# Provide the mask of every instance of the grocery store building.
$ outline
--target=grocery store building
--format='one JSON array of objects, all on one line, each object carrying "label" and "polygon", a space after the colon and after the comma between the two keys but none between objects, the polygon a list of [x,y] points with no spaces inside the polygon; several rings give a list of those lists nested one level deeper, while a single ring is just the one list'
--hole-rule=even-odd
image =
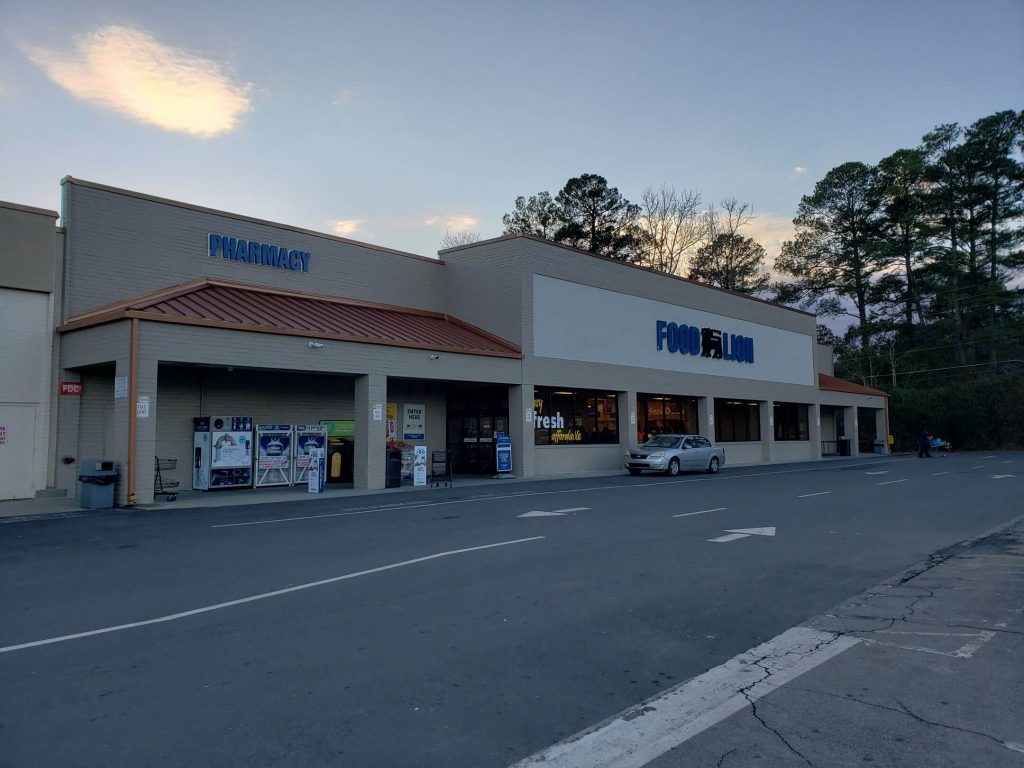
[{"label": "grocery store building", "polygon": [[448,250],[429,258],[248,217],[65,177],[59,228],[57,213],[0,202],[0,321],[5,329],[0,374],[0,499],[76,492],[78,463],[87,457],[109,457],[123,465],[118,494],[121,504],[153,501],[155,457],[180,463],[166,474],[189,490],[195,416],[245,416],[266,424],[327,424],[333,437],[329,479],[371,489],[385,486],[385,445],[416,445],[450,452],[455,473],[493,475],[497,432],[511,435],[514,474],[525,477],[617,470],[629,445],[663,432],[698,432],[725,446],[728,465],[814,460],[829,455],[884,451],[887,420],[885,393],[834,378],[831,348],[817,344],[815,316],[526,236],[502,237]]}]

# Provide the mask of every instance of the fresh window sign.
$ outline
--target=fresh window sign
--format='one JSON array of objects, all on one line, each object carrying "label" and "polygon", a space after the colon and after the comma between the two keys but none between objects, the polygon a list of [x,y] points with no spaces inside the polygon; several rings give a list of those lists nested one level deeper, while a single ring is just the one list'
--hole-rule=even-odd
[{"label": "fresh window sign", "polygon": [[656,324],[656,344],[659,351],[666,350],[670,353],[675,353],[754,364],[754,339],[741,335],[725,333],[718,329],[707,327],[699,327],[658,320]]},{"label": "fresh window sign", "polygon": [[210,233],[208,237],[209,254],[211,258],[221,257],[230,260],[243,262],[253,265],[265,266],[294,271],[309,272],[311,253],[275,245]]},{"label": "fresh window sign", "polygon": [[535,391],[533,414],[535,445],[562,445],[618,443],[617,395],[613,393],[538,387]]}]

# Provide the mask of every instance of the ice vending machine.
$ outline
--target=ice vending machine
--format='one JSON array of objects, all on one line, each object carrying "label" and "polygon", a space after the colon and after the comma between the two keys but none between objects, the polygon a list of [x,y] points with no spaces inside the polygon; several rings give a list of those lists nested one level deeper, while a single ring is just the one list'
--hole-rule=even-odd
[{"label": "ice vending machine", "polygon": [[256,487],[290,485],[292,481],[292,425],[273,424],[275,425],[256,425]]},{"label": "ice vending machine", "polygon": [[294,440],[293,483],[298,484],[307,484],[311,465],[311,456],[314,449],[326,450],[326,427],[318,425],[295,425]]},{"label": "ice vending machine", "polygon": [[194,417],[193,490],[253,487],[253,442],[252,419],[248,417]]}]

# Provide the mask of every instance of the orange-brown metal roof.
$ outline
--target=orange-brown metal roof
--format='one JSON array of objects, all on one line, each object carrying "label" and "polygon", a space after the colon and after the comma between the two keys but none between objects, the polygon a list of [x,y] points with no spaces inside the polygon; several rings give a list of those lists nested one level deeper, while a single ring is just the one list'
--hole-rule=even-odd
[{"label": "orange-brown metal roof", "polygon": [[888,393],[883,391],[831,376],[820,373],[818,375],[819,385],[819,389],[823,390],[849,393],[854,394],[874,395],[888,397]]},{"label": "orange-brown metal roof", "polygon": [[217,280],[201,280],[96,310],[72,319],[59,329],[63,332],[128,317],[147,320],[366,343],[493,356],[522,358],[521,350],[514,344],[446,314],[339,298],[313,295]]}]

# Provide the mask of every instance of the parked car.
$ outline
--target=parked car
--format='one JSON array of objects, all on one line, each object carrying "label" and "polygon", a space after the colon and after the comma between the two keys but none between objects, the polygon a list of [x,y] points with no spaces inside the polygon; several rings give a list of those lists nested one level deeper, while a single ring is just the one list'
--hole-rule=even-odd
[{"label": "parked car", "polygon": [[636,448],[632,448],[624,457],[624,467],[633,475],[637,475],[646,470],[664,472],[671,476],[677,476],[680,471],[691,470],[705,471],[712,474],[717,473],[725,461],[725,452],[723,448],[715,445],[705,437],[698,435],[660,435],[649,440]]}]

